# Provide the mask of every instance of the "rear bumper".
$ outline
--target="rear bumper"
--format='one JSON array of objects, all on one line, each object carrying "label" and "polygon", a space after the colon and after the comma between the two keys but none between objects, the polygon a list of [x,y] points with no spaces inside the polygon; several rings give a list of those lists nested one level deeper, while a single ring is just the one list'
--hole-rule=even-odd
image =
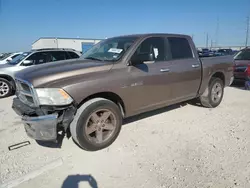
[{"label": "rear bumper", "polygon": [[248,75],[244,74],[240,74],[236,73],[238,74],[234,74],[234,81],[249,81],[250,79],[250,77]]},{"label": "rear bumper", "polygon": [[38,108],[34,109],[23,103],[17,98],[14,98],[12,106],[13,110],[20,116],[21,116],[21,120],[24,125],[25,130],[28,136],[33,139],[43,141],[53,141],[57,140],[58,131],[62,128],[66,129],[67,127],[73,119],[75,110],[76,109],[71,106],[63,108],[65,109],[55,110],[49,114],[47,114],[40,108]]}]

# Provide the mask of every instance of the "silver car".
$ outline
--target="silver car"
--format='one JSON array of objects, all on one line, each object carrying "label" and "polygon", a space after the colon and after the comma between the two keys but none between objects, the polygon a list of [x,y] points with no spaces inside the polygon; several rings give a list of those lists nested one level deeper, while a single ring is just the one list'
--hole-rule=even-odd
[{"label": "silver car", "polygon": [[14,81],[15,73],[23,69],[33,66],[45,63],[63,60],[79,58],[81,54],[81,53],[71,49],[59,49],[55,48],[57,49],[45,49],[33,50],[29,52],[25,52],[19,55],[6,64],[2,65],[0,65],[0,98],[3,98],[12,95],[15,91],[15,83]]}]

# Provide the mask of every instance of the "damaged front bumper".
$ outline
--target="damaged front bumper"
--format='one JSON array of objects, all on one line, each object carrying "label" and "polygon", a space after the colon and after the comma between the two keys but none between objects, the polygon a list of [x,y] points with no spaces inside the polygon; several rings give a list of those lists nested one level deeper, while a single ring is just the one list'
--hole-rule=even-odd
[{"label": "damaged front bumper", "polygon": [[76,108],[72,105],[71,105],[64,107],[59,107],[47,106],[36,108],[32,108],[29,106],[21,102],[18,98],[14,98],[13,101],[12,107],[15,112],[20,116],[26,132],[29,137],[36,140],[45,141],[56,141],[57,139],[58,132],[62,130],[62,131],[66,131],[69,125],[73,119],[76,111]]}]

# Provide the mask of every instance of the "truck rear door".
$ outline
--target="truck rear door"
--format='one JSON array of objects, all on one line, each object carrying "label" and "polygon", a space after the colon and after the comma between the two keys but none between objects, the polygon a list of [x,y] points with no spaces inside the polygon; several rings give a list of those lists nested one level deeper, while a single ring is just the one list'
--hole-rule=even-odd
[{"label": "truck rear door", "polygon": [[201,64],[198,58],[196,58],[192,50],[192,46],[194,48],[191,38],[185,37],[167,37],[169,47],[171,56],[169,66],[169,80],[170,78],[172,83],[171,86],[171,97],[173,102],[177,102],[190,99],[196,96],[200,86],[201,80]]}]

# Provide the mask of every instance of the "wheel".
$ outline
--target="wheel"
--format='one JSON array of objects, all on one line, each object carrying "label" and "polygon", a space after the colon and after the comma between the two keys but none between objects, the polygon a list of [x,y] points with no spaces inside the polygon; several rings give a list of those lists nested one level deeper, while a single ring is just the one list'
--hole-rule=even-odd
[{"label": "wheel", "polygon": [[201,103],[204,107],[213,108],[217,107],[221,102],[224,94],[224,86],[223,82],[220,78],[216,78],[212,77],[210,81],[208,86],[203,94],[199,97]]},{"label": "wheel", "polygon": [[121,129],[122,121],[122,115],[121,111],[117,105],[111,101],[103,98],[96,98],[90,100],[85,103],[78,109],[73,121],[70,126],[70,130],[73,140],[82,148],[89,151],[95,151],[100,150],[107,147],[113,143],[119,134]]},{"label": "wheel", "polygon": [[13,92],[12,86],[10,82],[8,80],[1,78],[0,79],[0,98],[2,98],[10,96]]}]

